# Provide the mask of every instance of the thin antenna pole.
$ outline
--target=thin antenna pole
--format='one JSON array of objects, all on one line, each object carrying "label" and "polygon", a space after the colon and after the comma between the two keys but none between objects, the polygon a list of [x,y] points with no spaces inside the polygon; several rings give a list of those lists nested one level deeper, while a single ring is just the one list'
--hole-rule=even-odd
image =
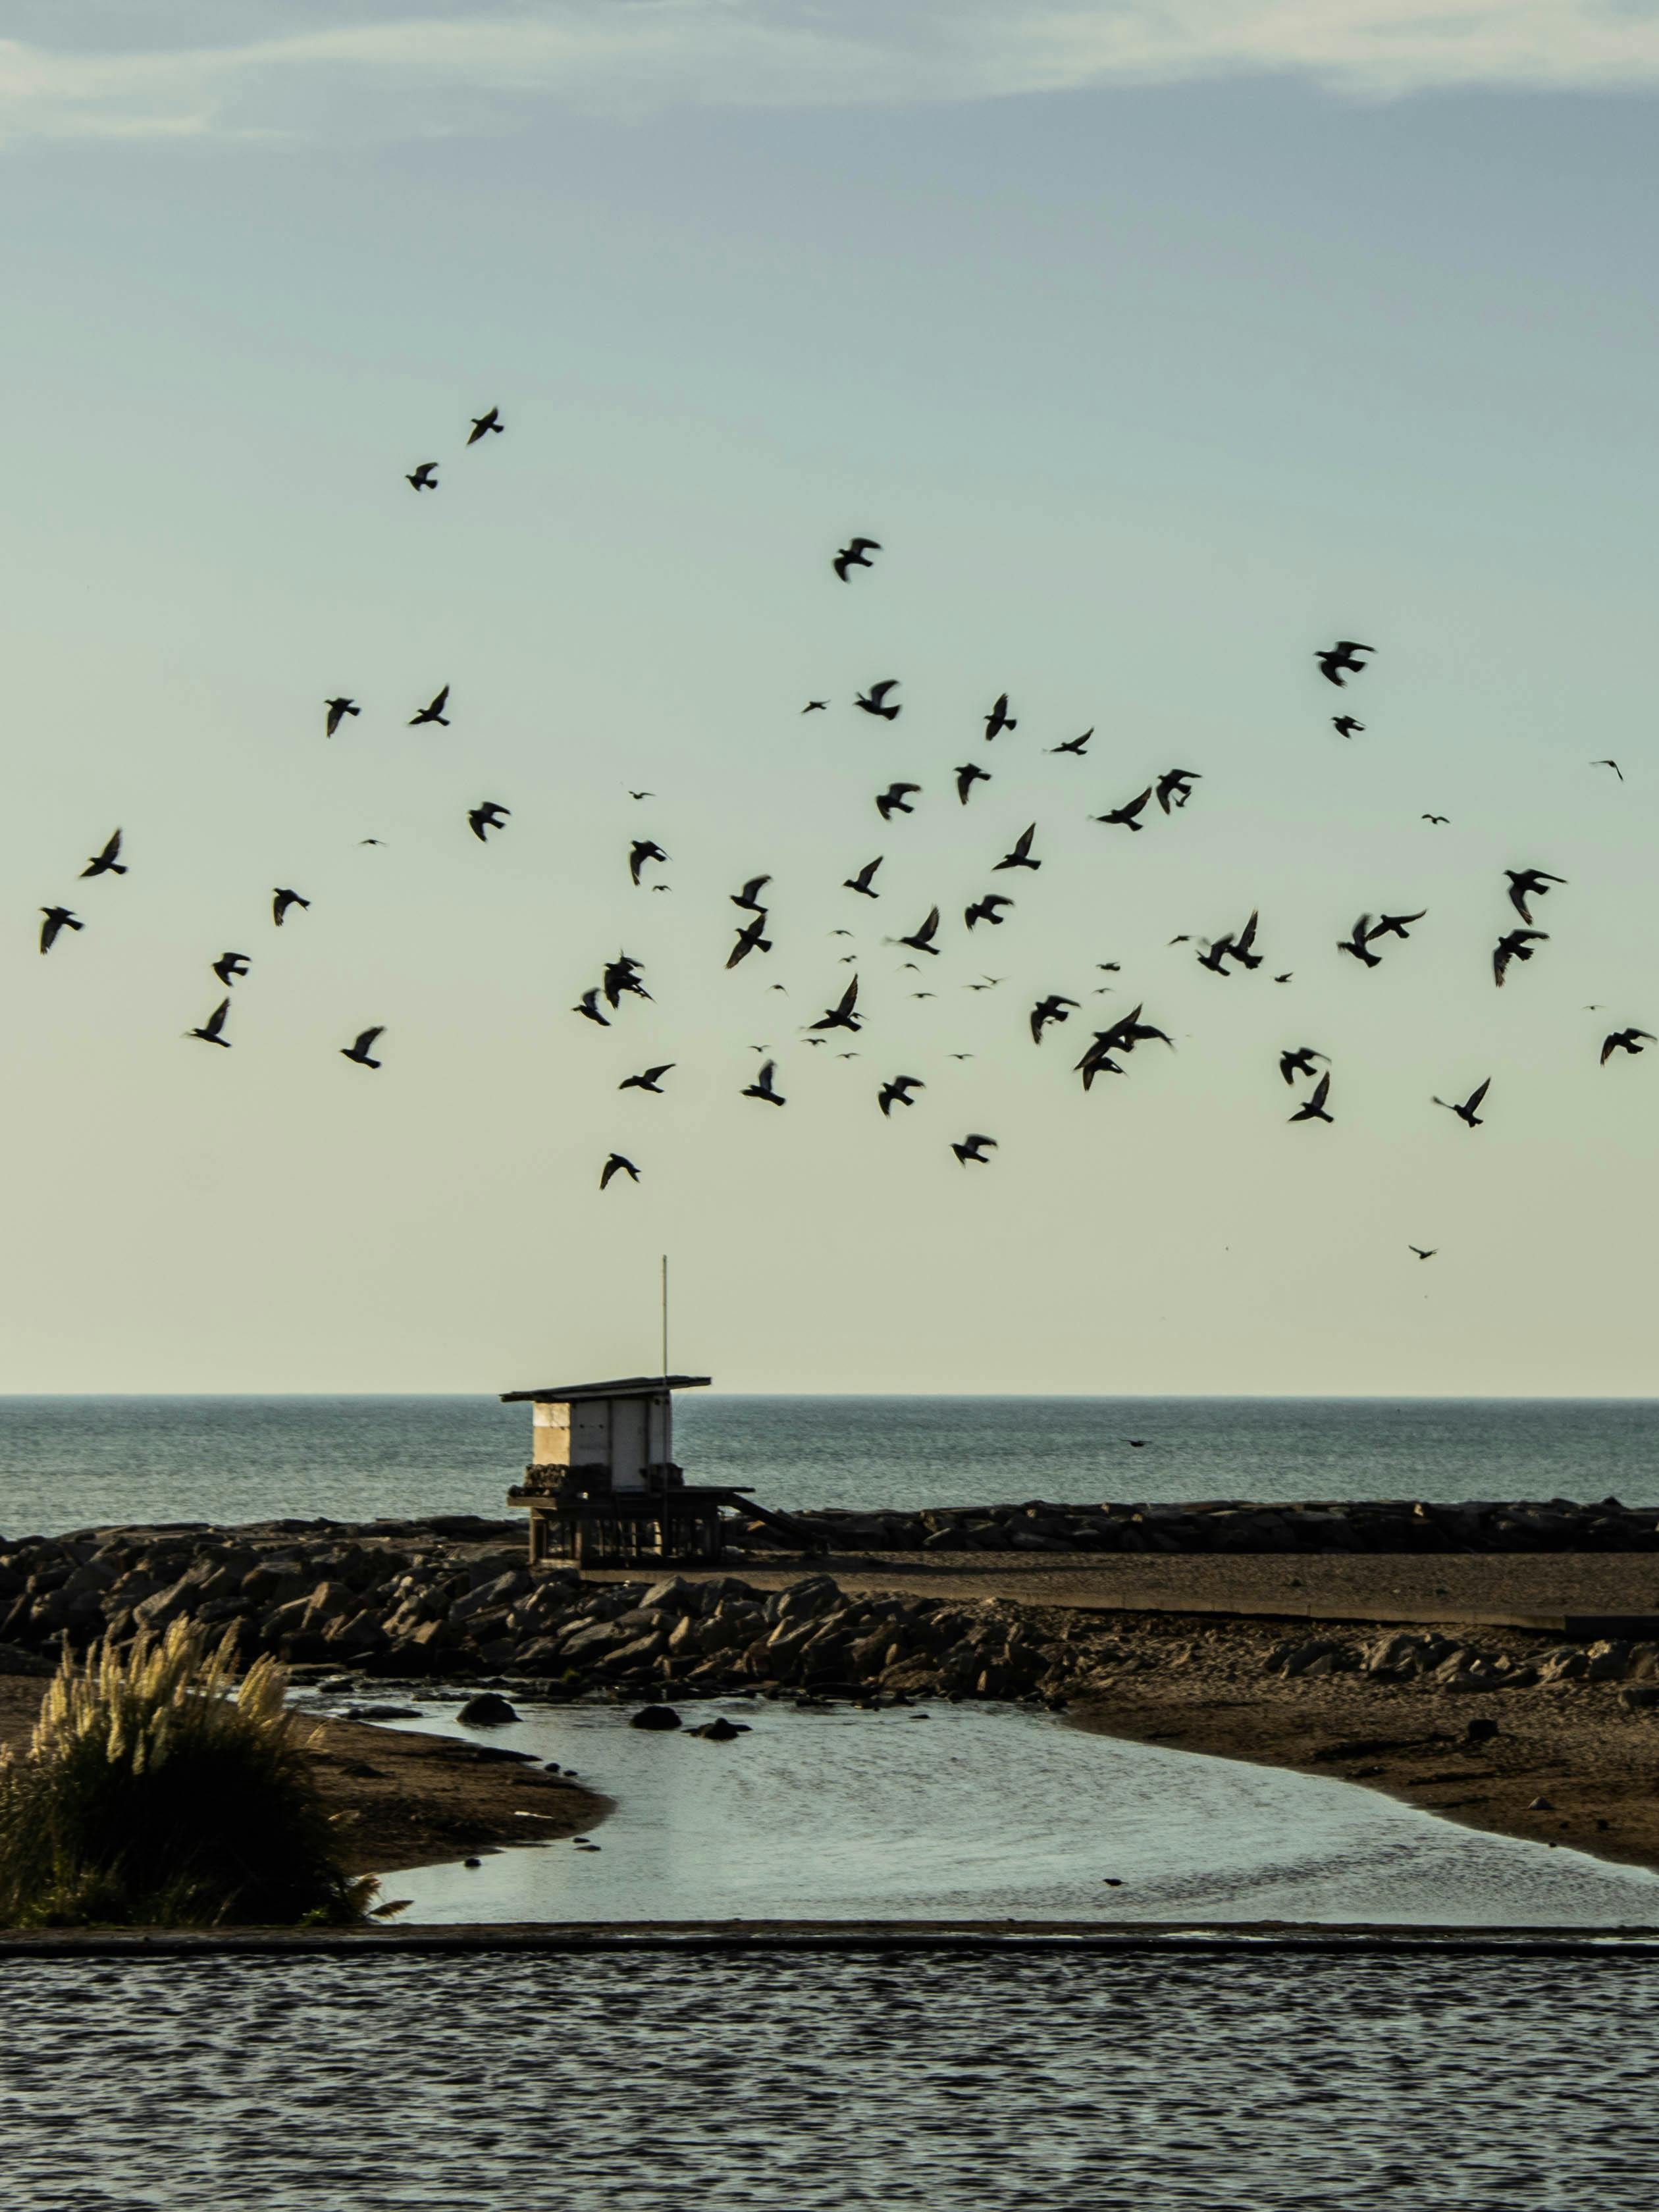
[{"label": "thin antenna pole", "polygon": [[665,1253],[661,1259],[661,1372],[665,1381],[669,1372],[669,1316],[668,1258]]}]

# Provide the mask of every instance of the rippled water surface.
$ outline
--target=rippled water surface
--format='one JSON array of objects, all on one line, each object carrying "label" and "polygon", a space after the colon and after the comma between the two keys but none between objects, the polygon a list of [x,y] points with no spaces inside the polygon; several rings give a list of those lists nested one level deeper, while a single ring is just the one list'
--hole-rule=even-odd
[{"label": "rippled water surface", "polygon": [[[1650,1401],[734,1397],[686,1393],[676,1419],[678,1455],[700,1479],[750,1485],[781,1507],[1132,1499],[1553,1497],[1645,1503],[1659,1498],[1659,1407]],[[455,1510],[501,1515],[506,1488],[528,1455],[529,1409],[478,1398],[0,1398],[0,1530],[13,1534],[148,1519],[238,1522],[273,1516],[328,1516],[343,1520]]]},{"label": "rippled water surface", "polygon": [[1220,2212],[1647,2212],[1654,2199],[1644,2074],[1659,2031],[1659,1969],[1637,1961],[1495,1958],[775,1955],[478,1958],[0,1965],[0,2139],[8,2203],[25,2212],[684,2212],[696,2204],[781,2212],[921,2205],[939,2212],[1203,2207]]}]

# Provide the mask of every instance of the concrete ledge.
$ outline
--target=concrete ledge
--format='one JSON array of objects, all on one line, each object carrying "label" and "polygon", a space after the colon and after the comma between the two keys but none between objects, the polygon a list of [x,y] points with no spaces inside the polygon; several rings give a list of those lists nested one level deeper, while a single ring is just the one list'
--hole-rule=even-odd
[{"label": "concrete ledge", "polygon": [[9,1960],[77,1961],[282,1956],[352,1960],[412,1955],[805,1953],[871,1954],[1081,1953],[1103,1956],[1172,1954],[1201,1956],[1270,1951],[1340,1955],[1510,1954],[1659,1960],[1659,1927],[1554,1928],[1296,1923],[1271,1921],[1237,1923],[1007,1922],[755,1922],[465,1924],[358,1929],[110,1930],[58,1929],[0,1932],[0,1971]]}]

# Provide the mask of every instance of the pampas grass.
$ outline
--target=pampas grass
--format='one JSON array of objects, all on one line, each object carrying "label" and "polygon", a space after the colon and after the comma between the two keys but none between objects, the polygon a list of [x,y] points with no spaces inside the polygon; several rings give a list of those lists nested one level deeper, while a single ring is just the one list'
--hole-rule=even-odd
[{"label": "pampas grass", "polygon": [[27,1758],[0,1752],[0,1920],[11,1926],[287,1924],[356,1920],[368,1906],[375,1884],[347,1877],[299,1735],[284,1708],[285,1670],[262,1656],[236,1681],[234,1631],[213,1649],[200,1629],[180,1619],[160,1641],[142,1637],[124,1649],[106,1640],[79,1657],[68,1651],[48,1689]]}]

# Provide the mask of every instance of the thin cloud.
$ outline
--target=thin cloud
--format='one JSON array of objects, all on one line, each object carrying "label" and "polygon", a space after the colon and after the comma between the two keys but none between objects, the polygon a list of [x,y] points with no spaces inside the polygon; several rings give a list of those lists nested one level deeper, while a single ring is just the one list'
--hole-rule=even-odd
[{"label": "thin cloud", "polygon": [[536,104],[637,115],[678,106],[788,108],[949,104],[1129,84],[1266,75],[1292,76],[1350,96],[1388,96],[1451,88],[1622,89],[1659,82],[1659,7],[1648,0],[1082,0],[1079,5],[1020,5],[1020,0],[535,0],[509,14],[338,21],[339,9],[283,36],[216,44],[195,38],[223,15],[183,0],[163,17],[178,23],[178,43],[127,52],[0,40],[0,136],[9,140],[314,134],[346,112],[356,130],[380,137],[500,127]]}]

